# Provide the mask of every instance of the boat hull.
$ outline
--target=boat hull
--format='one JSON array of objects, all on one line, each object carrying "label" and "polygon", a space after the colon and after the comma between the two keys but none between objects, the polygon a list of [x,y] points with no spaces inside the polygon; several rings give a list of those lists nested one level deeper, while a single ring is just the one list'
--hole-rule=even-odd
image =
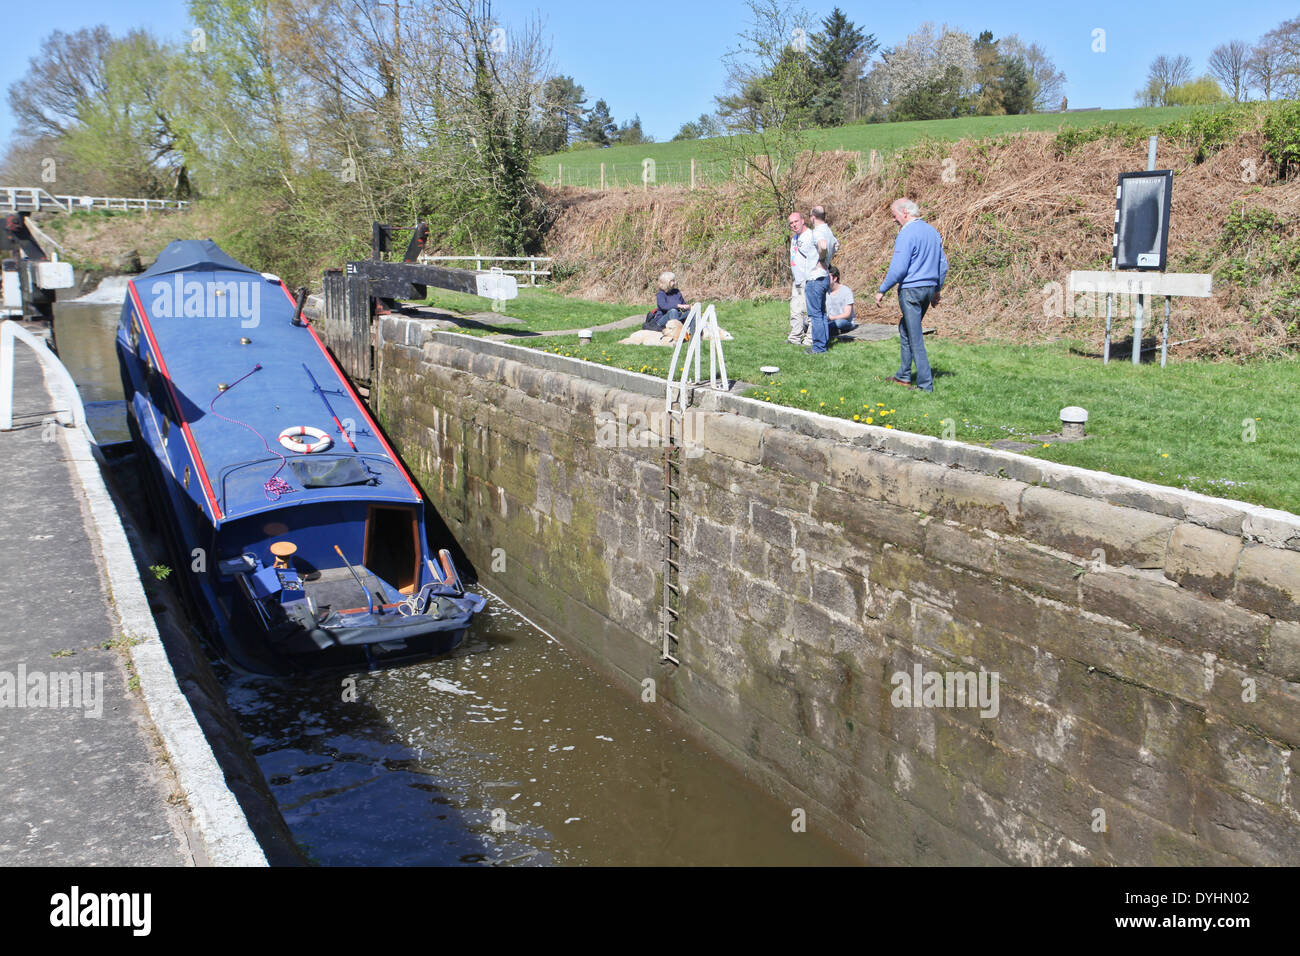
[{"label": "boat hull", "polygon": [[[187,605],[221,657],[238,670],[270,675],[383,667],[444,654],[459,646],[485,601],[463,587],[446,551],[436,551],[427,538],[423,499],[357,396],[312,331],[285,321],[253,333],[268,346],[259,359],[249,348],[251,337],[226,338],[240,329],[198,322],[181,326],[171,313],[152,314],[133,285],[118,330],[116,347],[132,437],[139,452],[153,512],[169,546]],[[280,422],[254,427],[244,419],[280,414],[310,421],[322,401],[336,404],[355,433],[335,433],[340,445],[332,455],[302,455],[272,447]],[[246,378],[270,364],[273,396],[244,385],[243,400],[226,398],[229,380],[219,369],[222,345],[230,349],[229,364],[239,370],[258,362]],[[217,264],[236,277],[243,266]],[[173,281],[178,292],[190,279],[183,275]],[[292,389],[279,385],[288,378],[298,382]]]}]

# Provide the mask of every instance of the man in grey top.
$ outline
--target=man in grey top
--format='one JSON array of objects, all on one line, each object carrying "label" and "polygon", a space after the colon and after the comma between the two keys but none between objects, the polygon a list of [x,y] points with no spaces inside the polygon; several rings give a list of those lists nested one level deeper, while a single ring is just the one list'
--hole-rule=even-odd
[{"label": "man in grey top", "polygon": [[823,206],[813,206],[810,212],[813,224],[812,233],[816,249],[816,260],[808,267],[805,289],[812,342],[808,352],[818,354],[827,352],[830,337],[826,314],[826,297],[829,290],[828,266],[840,246],[825,219],[826,214]]},{"label": "man in grey top", "polygon": [[808,316],[805,291],[808,264],[816,259],[816,248],[812,232],[807,226],[801,213],[797,211],[790,214],[788,221],[791,232],[790,254],[789,258],[793,281],[790,303],[790,331],[787,341],[791,344],[809,344],[808,333]]}]

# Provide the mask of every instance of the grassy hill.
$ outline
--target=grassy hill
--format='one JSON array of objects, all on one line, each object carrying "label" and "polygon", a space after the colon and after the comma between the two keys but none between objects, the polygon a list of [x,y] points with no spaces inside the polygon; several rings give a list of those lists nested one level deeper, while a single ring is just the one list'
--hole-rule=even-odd
[{"label": "grassy hill", "polygon": [[[1064,127],[1085,127],[1110,123],[1133,124],[1155,127],[1189,114],[1193,107],[1162,107],[1082,112],[973,117],[943,120],[888,123],[823,128],[810,131],[810,140],[817,149],[858,151],[867,156],[873,148],[886,156],[925,138],[953,141],[982,138],[1025,131],[1056,131]],[[719,155],[720,138],[567,151],[544,157],[538,163],[538,177],[547,184],[559,184],[558,173],[563,166],[563,185],[599,187],[601,162],[606,166],[606,186],[640,186],[643,159],[655,159],[655,183],[689,183],[691,158],[697,160],[697,181],[718,182],[731,176],[729,161]]]}]

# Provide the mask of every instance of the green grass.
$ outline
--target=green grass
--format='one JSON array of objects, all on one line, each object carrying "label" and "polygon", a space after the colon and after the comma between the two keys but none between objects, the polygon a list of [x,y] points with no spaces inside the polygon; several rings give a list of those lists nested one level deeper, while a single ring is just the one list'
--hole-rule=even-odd
[{"label": "green grass", "polygon": [[[1294,440],[1290,432],[1295,395],[1300,388],[1300,361],[1282,359],[1243,364],[1172,360],[1165,370],[1151,364],[1133,368],[1126,353],[1106,366],[1083,353],[1096,352],[1100,341],[1023,347],[1004,344],[965,344],[933,336],[926,343],[937,378],[934,395],[907,390],[881,381],[898,369],[898,340],[844,344],[819,357],[786,344],[788,304],[770,301],[723,304],[719,309],[720,322],[736,339],[723,345],[730,377],[761,384],[749,393],[762,400],[883,426],[941,437],[948,419],[956,439],[977,444],[1058,432],[1060,408],[1079,404],[1090,411],[1087,441],[1037,443],[1025,455],[1300,513],[1300,472],[1294,466]],[[673,352],[668,348],[617,345],[627,331],[598,333],[589,347],[570,337],[520,341],[536,348],[664,377]],[[879,313],[868,300],[859,319],[895,321],[897,305],[890,299]],[[768,382],[759,370],[762,365],[778,365],[782,371]],[[1243,441],[1246,419],[1254,423],[1256,441]],[[936,323],[926,323],[942,330],[942,310]]]},{"label": "green grass", "polygon": [[[505,301],[501,314],[522,319],[524,324],[481,329],[469,328],[464,330],[467,334],[484,335],[499,333],[511,334],[525,331],[574,330],[610,323],[638,313],[644,314],[651,306],[599,303],[564,296],[547,289],[522,287],[517,299]],[[479,296],[431,288],[424,304],[466,316],[491,311],[491,301]]]},{"label": "green grass", "polygon": [[[873,148],[886,157],[925,138],[955,141],[964,138],[983,138],[1025,131],[1055,131],[1065,127],[1085,127],[1109,123],[1137,124],[1154,127],[1180,119],[1195,108],[1191,107],[1160,107],[1059,114],[1033,114],[1010,116],[966,117],[956,119],[856,125],[810,130],[810,142],[820,150],[846,150],[863,152],[864,162]],[[538,160],[538,176],[544,183],[556,184],[558,167],[563,166],[563,184],[596,187],[600,181],[600,164],[606,164],[606,185],[640,186],[644,158],[655,159],[655,183],[689,183],[691,158],[697,159],[697,176],[716,181],[730,176],[729,161],[719,156],[719,139],[713,139],[577,150],[550,155]]]}]

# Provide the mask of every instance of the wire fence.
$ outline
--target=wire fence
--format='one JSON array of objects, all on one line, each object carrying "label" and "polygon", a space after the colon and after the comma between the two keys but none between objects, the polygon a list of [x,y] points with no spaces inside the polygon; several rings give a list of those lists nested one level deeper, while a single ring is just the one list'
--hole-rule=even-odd
[{"label": "wire fence", "polygon": [[666,162],[648,158],[641,160],[593,163],[581,160],[573,163],[557,162],[546,171],[545,180],[549,185],[600,189],[647,188],[659,185],[701,185],[726,181],[738,174],[738,164],[730,160],[708,159],[690,159]]},{"label": "wire fence", "polygon": [[[602,162],[594,164],[579,154],[571,164],[561,160],[548,164],[541,179],[548,185],[602,190],[617,189],[650,189],[660,186],[684,186],[695,188],[753,176],[743,160],[723,158],[693,159],[659,161],[649,157],[638,161]],[[879,151],[871,150],[866,154],[857,152],[857,164],[860,171],[881,172],[886,161]]]}]

